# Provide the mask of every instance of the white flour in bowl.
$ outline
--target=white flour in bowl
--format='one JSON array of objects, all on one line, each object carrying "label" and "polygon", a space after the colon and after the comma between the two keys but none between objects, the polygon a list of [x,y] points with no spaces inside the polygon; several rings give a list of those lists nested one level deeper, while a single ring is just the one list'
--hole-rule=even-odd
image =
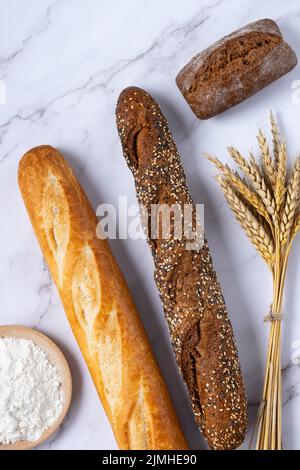
[{"label": "white flour in bowl", "polygon": [[57,367],[50,362],[46,353],[31,340],[9,337],[0,337],[0,444],[6,444],[13,443],[21,440],[34,441],[38,439],[48,427],[56,421],[62,411],[63,401],[62,380],[58,373]]}]

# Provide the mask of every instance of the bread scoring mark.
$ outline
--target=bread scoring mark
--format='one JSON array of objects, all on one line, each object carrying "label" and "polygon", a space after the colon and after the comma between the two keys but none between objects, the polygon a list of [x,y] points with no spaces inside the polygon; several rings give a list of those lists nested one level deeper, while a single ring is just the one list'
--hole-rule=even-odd
[{"label": "bread scoring mark", "polygon": [[198,379],[199,371],[199,363],[201,360],[200,337],[201,339],[200,326],[200,321],[198,320],[192,324],[185,334],[182,341],[181,360],[181,369],[191,397],[193,410],[195,415],[197,424],[200,425],[203,418],[203,411],[201,406],[200,393],[200,384]]},{"label": "bread scoring mark", "polygon": [[195,75],[193,80],[187,93],[192,94],[198,91],[210,81],[217,80],[226,83],[231,77],[244,72],[261,61],[266,57],[273,48],[275,48],[282,39],[280,36],[272,34],[262,34],[258,32],[251,32],[238,38],[228,39],[226,43],[221,47],[217,48],[210,53]]},{"label": "bread scoring mark", "polygon": [[105,397],[110,407],[113,418],[116,412],[116,405],[120,396],[122,388],[122,342],[121,331],[119,323],[117,311],[113,308],[107,315],[106,319],[103,323],[98,339],[98,350],[99,366]]},{"label": "bread scoring mark", "polygon": [[69,213],[63,189],[58,179],[50,171],[46,184],[42,202],[42,218],[47,242],[50,250],[56,262],[59,283],[61,283],[62,279],[64,260],[70,233],[69,217]]},{"label": "bread scoring mark", "polygon": [[93,251],[88,244],[85,244],[77,261],[74,269],[71,287],[72,291],[72,299],[75,312],[81,326],[88,336],[89,338],[88,344],[93,345],[94,341],[92,340],[93,328],[95,320],[100,311],[101,305],[101,288],[95,256]]},{"label": "bread scoring mark", "polygon": [[149,419],[147,416],[147,408],[145,402],[144,390],[142,385],[141,385],[138,392],[138,398],[136,402],[128,420],[128,427],[129,449],[136,450],[146,450],[151,448],[150,446],[149,431],[148,427]]}]

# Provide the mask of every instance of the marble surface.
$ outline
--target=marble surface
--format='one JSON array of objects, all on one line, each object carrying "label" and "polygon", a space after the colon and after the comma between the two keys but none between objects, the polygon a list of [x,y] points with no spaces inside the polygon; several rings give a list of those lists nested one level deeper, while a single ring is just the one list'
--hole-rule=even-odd
[{"label": "marble surface", "polygon": [[[268,332],[269,326],[262,322],[272,296],[271,279],[267,269],[229,212],[213,178],[214,171],[202,155],[205,151],[217,154],[226,162],[226,145],[233,144],[245,151],[253,149],[257,154],[256,133],[260,125],[267,129],[268,111],[273,109],[287,138],[291,161],[300,150],[299,127],[300,104],[292,82],[300,79],[299,66],[290,74],[234,109],[210,121],[202,122],[195,118],[177,89],[174,79],[180,69],[193,55],[224,35],[251,21],[266,17],[277,20],[286,38],[300,57],[300,5],[298,0],[244,0],[184,0],[129,0],[125,1],[33,0],[0,0],[0,69],[1,91],[6,90],[6,104],[0,104],[0,205],[1,222],[0,243],[0,268],[1,324],[20,324],[38,329],[53,338],[65,353],[70,363],[74,384],[74,397],[68,416],[59,432],[43,445],[41,449],[116,449],[116,443],[86,367],[68,324],[29,223],[17,186],[17,167],[21,155],[32,146],[45,143],[58,147],[69,160],[95,207],[104,202],[117,204],[119,195],[127,195],[130,203],[135,203],[134,183],[123,159],[116,130],[114,112],[117,97],[122,88],[132,84],[143,87],[154,95],[168,118],[182,157],[192,194],[196,202],[205,204],[205,228],[235,331],[247,387],[250,422],[246,449],[261,393]],[[176,371],[161,306],[152,277],[153,265],[150,253],[145,241],[115,240],[112,244],[113,251],[124,272],[172,395],[181,422],[193,449],[205,449],[206,445],[194,425],[182,383]],[[284,445],[285,449],[300,449],[300,367],[292,363],[292,343],[300,338],[300,266],[298,259],[300,244],[299,238],[295,244],[288,273],[284,312],[286,317],[283,325]]]}]

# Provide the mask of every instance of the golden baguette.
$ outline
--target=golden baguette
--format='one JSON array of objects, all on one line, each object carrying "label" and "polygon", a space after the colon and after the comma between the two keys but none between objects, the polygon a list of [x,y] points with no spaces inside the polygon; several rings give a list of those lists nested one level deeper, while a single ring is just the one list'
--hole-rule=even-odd
[{"label": "golden baguette", "polygon": [[107,242],[96,237],[97,218],[86,196],[68,164],[57,150],[49,146],[41,146],[32,149],[24,155],[19,166],[19,186],[36,235],[60,295],[66,314],[91,374],[103,406],[109,419],[120,449],[140,450],[144,449],[161,450],[168,449],[172,450],[187,449],[187,445],[174,410],[171,401],[125,281]]}]

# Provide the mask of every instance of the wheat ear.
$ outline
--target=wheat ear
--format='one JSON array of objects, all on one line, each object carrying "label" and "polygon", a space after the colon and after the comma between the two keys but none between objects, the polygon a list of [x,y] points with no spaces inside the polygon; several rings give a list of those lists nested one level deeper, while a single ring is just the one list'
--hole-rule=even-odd
[{"label": "wheat ear", "polygon": [[281,210],[284,200],[286,193],[286,187],[287,165],[287,153],[286,144],[284,141],[278,144],[277,170],[276,184],[275,187],[274,194],[276,205],[277,213],[279,214]]},{"label": "wheat ear", "polygon": [[273,112],[270,112],[271,131],[272,135],[273,147],[274,160],[275,160],[276,169],[278,169],[279,152],[280,142],[280,138],[277,124],[275,120]]},{"label": "wheat ear", "polygon": [[264,218],[272,229],[272,222],[269,214],[266,209],[264,204],[260,198],[255,192],[250,189],[245,180],[238,175],[238,173],[230,169],[228,165],[224,165],[218,158],[208,154],[205,154],[206,156],[224,176],[235,190],[256,210],[258,214]]},{"label": "wheat ear", "polygon": [[271,268],[272,269],[274,258],[274,245],[273,241],[263,227],[259,223],[257,219],[247,207],[239,198],[226,178],[219,175],[215,177],[219,183],[226,199],[230,207],[234,213],[238,221],[246,233],[253,244]]},{"label": "wheat ear", "polygon": [[251,161],[249,162],[242,156],[238,150],[232,147],[229,147],[228,150],[231,156],[251,182],[253,187],[263,202],[267,211],[272,217],[273,222],[276,228],[278,224],[275,201],[269,190],[263,177],[261,174],[252,154]]},{"label": "wheat ear", "polygon": [[293,226],[292,226],[290,239],[292,242],[298,233],[300,229],[300,213],[299,211],[295,218]]},{"label": "wheat ear", "polygon": [[265,136],[262,131],[263,130],[259,130],[259,133],[257,138],[261,153],[262,159],[262,163],[263,171],[271,185],[272,189],[274,189],[276,184],[276,170],[275,166],[274,161],[271,156],[268,144]]},{"label": "wheat ear", "polygon": [[291,234],[292,228],[294,224],[294,219],[299,207],[300,191],[300,158],[298,157],[294,165],[291,175],[287,190],[286,200],[282,215],[280,227],[280,240],[283,246],[286,244]]}]

